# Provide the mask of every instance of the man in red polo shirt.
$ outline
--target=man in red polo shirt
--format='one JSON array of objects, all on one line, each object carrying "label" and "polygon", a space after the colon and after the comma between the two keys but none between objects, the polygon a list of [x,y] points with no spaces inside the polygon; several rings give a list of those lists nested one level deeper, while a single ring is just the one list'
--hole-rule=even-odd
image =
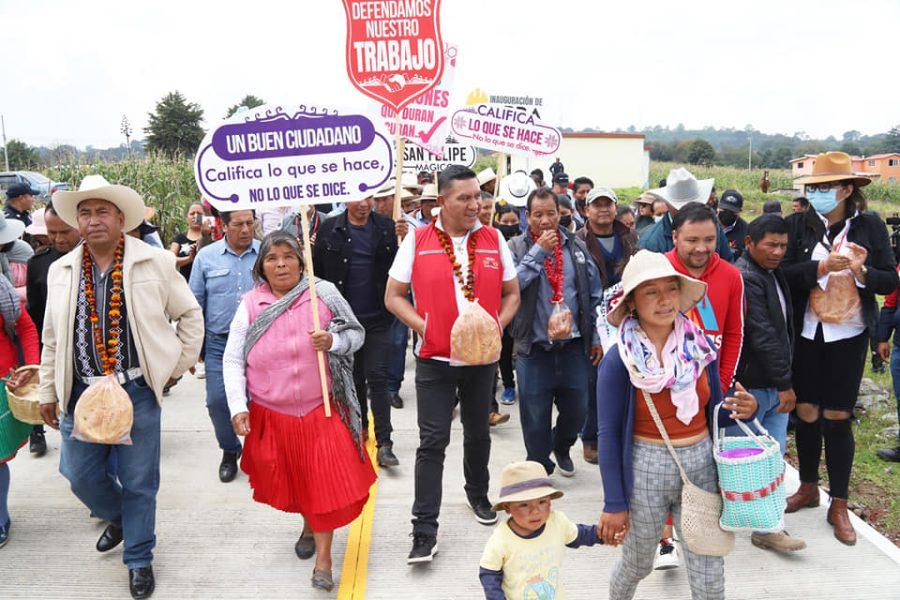
[{"label": "man in red polo shirt", "polygon": [[[407,563],[430,562],[437,550],[436,538],[442,493],[442,479],[445,448],[449,444],[452,415],[458,388],[464,437],[464,456],[465,490],[469,505],[480,523],[492,526],[498,519],[487,496],[489,485],[488,465],[491,442],[488,420],[497,365],[450,366],[450,333],[456,319],[469,303],[467,296],[476,298],[481,307],[506,327],[512,319],[520,303],[519,287],[514,262],[505,241],[496,229],[483,226],[478,219],[481,196],[476,174],[466,167],[452,166],[440,173],[438,185],[439,217],[429,225],[410,231],[402,242],[390,271],[385,297],[385,306],[420,336],[416,351],[416,391],[420,442],[416,455],[413,515],[413,547]],[[407,299],[411,287],[416,305]]]}]

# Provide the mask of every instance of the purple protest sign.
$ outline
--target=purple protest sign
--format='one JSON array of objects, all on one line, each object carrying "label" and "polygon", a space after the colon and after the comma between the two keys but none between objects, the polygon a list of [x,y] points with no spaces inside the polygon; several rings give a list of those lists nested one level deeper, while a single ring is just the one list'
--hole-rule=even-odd
[{"label": "purple protest sign", "polygon": [[475,146],[508,154],[520,154],[541,157],[555,153],[560,146],[561,134],[557,129],[541,122],[533,112],[502,105],[486,104],[479,104],[468,108],[455,111],[451,121],[453,135],[459,138],[468,139]]},{"label": "purple protest sign", "polygon": [[310,107],[306,105],[287,107],[268,105],[235,114],[207,133],[195,156],[195,177],[202,194],[219,210],[228,211],[290,205],[348,202],[368,197],[390,177],[393,164],[393,148],[379,119],[346,111]]}]

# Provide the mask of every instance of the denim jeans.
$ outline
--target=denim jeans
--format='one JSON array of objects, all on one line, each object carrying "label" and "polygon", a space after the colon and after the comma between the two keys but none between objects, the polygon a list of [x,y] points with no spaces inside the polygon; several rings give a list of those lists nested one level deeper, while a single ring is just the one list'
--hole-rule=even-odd
[{"label": "denim jeans", "polygon": [[388,391],[392,394],[398,393],[400,389],[404,378],[407,348],[409,335],[409,329],[400,319],[395,319],[390,329],[390,354],[388,367],[387,386]]},{"label": "denim jeans", "polygon": [[[786,451],[787,426],[789,414],[785,413],[776,412],[780,404],[777,388],[757,388],[746,390],[754,396],[759,404],[756,417],[773,438],[777,440],[781,448],[782,456]],[[726,429],[726,433],[730,436],[740,437],[746,435],[738,425],[732,425]],[[746,422],[752,431],[756,429],[752,422]]]},{"label": "denim jeans", "polygon": [[[895,395],[895,400],[897,407],[898,420],[900,420],[900,349],[895,345],[892,349],[890,360],[890,370],[892,378]],[[900,439],[900,431],[898,431],[898,439]]]},{"label": "denim jeans", "polygon": [[[73,426],[73,412],[69,411],[60,422],[61,439],[60,472],[69,481],[73,493],[96,516],[122,528],[124,540],[124,562],[130,570],[152,564],[152,551],[156,543],[155,526],[156,499],[160,480],[160,407],[153,392],[142,377],[128,382],[123,386],[133,404],[133,424],[131,432],[132,445],[110,445],[85,442],[71,438]],[[76,401],[87,387],[76,379],[73,385],[71,400]],[[114,449],[117,462],[117,477],[109,474],[109,458]]]},{"label": "denim jeans", "polygon": [[207,331],[205,336],[206,404],[220,449],[227,452],[237,452],[241,450],[241,442],[233,430],[230,412],[228,406],[223,376],[223,356],[228,337],[227,334],[217,334]]},{"label": "denim jeans", "polygon": [[[581,340],[577,339],[558,349],[546,350],[535,344],[528,355],[518,354],[516,363],[521,423],[528,460],[540,462],[551,474],[556,466],[550,459],[551,450],[567,454],[585,423],[591,365]],[[553,404],[557,406],[558,414],[555,427],[552,422]]]},{"label": "denim jeans", "polygon": [[587,412],[584,427],[581,432],[582,443],[596,447],[598,442],[597,400],[597,367],[590,365],[590,375],[588,385]]}]

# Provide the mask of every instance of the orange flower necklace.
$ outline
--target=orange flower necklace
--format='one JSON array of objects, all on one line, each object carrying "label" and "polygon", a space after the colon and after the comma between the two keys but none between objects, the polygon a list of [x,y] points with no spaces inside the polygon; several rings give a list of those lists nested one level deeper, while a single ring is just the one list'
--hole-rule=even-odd
[{"label": "orange flower necklace", "polygon": [[[462,268],[456,257],[451,239],[447,233],[435,226],[435,232],[444,251],[451,263],[454,274],[466,299],[471,302],[475,302],[474,286],[474,276],[475,254],[476,242],[474,233],[470,233],[467,244],[468,268],[467,276],[464,278],[462,272]],[[436,223],[436,216],[434,220]]]},{"label": "orange flower necklace", "polygon": [[83,251],[83,271],[85,295],[89,310],[89,318],[91,323],[94,343],[100,359],[101,367],[107,375],[114,373],[117,360],[116,356],[119,348],[119,327],[123,302],[122,288],[123,272],[124,238],[120,238],[114,254],[113,269],[110,275],[112,284],[110,299],[107,311],[107,315],[109,323],[109,339],[104,342],[104,331],[97,312],[97,306],[93,278],[93,260],[86,246]]}]

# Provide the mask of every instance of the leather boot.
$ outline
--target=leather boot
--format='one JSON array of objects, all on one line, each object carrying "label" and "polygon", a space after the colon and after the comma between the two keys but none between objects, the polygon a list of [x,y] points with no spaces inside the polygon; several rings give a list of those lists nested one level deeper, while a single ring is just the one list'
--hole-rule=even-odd
[{"label": "leather boot", "polygon": [[849,546],[855,545],[857,537],[849,518],[847,505],[848,501],[845,499],[832,498],[827,514],[827,522],[833,526],[835,538],[842,543]]},{"label": "leather boot", "polygon": [[820,502],[819,497],[819,491],[817,483],[811,483],[801,482],[798,491],[787,499],[786,513],[793,513],[803,508],[811,508],[818,507]]}]

